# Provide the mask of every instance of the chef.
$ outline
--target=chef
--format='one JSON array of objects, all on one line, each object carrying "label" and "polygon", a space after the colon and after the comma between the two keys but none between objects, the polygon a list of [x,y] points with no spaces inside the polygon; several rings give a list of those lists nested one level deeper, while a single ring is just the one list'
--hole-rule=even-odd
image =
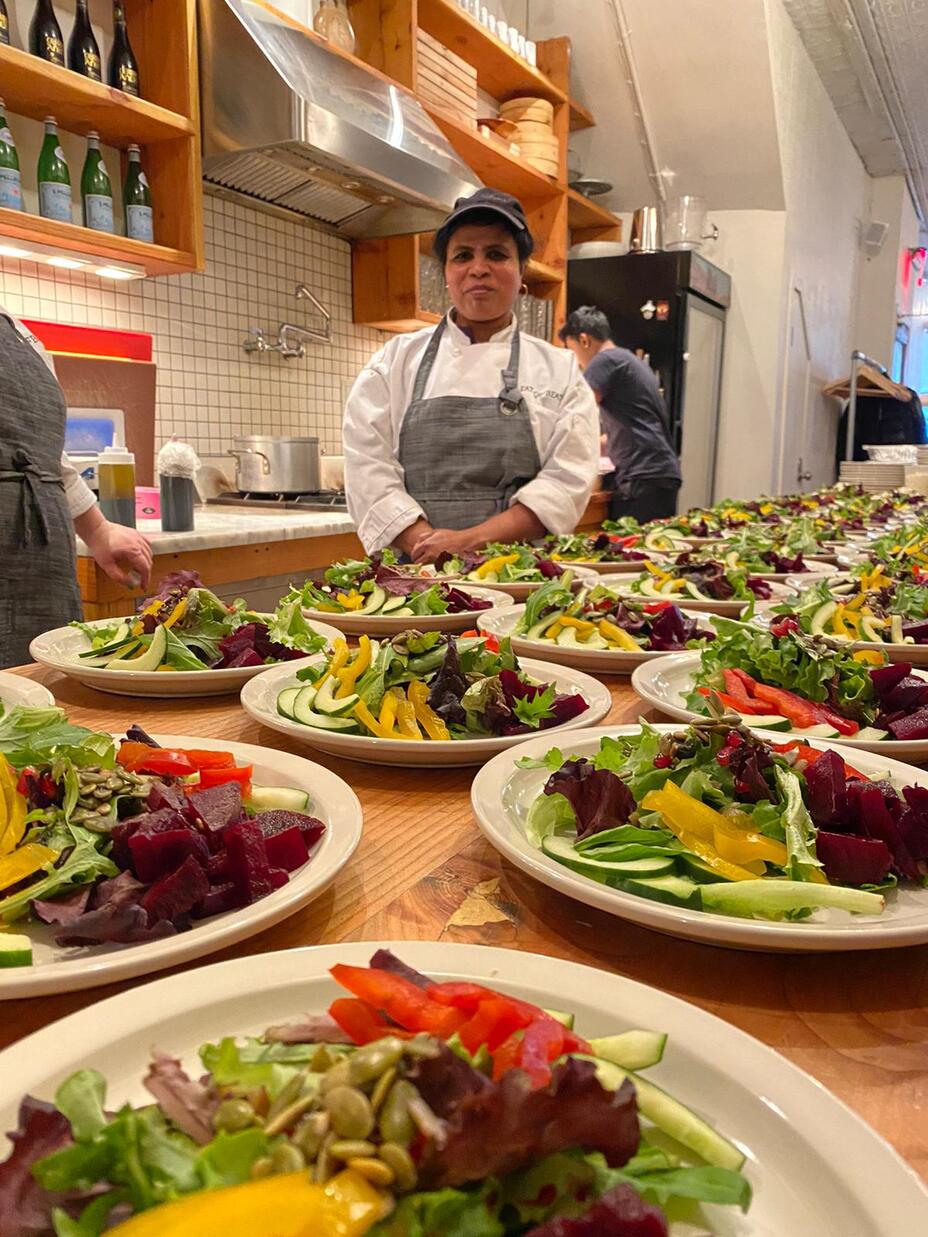
[{"label": "chef", "polygon": [[137,532],[105,520],[93,496],[63,452],[67,406],[50,361],[34,334],[0,308],[0,668],[29,662],[28,644],[35,635],[82,617],[82,609],[75,564],[75,530],[85,542],[95,560],[111,579],[125,585],[148,585],[152,559],[150,544]]},{"label": "chef", "polygon": [[459,199],[435,236],[434,251],[442,266],[453,307],[437,326],[391,339],[360,373],[346,402],[343,430],[347,503],[359,536],[369,554],[390,545],[416,561],[431,561],[441,552],[461,553],[494,541],[517,541],[573,531],[585,507],[597,474],[599,450],[598,410],[590,389],[570,352],[519,331],[514,312],[533,242],[521,204],[512,195],[483,188],[469,198]]}]

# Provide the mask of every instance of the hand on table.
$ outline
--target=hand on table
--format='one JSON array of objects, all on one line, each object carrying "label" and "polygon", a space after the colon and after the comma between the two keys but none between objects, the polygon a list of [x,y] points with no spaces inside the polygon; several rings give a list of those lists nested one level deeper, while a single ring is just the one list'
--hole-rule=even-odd
[{"label": "hand on table", "polygon": [[415,562],[432,562],[443,552],[457,555],[466,553],[475,548],[476,543],[471,529],[456,530],[439,528],[429,530],[415,540],[409,554]]},{"label": "hand on table", "polygon": [[136,530],[102,519],[85,539],[94,559],[109,578],[128,588],[147,588],[150,579],[152,563],[152,549],[147,539]]}]

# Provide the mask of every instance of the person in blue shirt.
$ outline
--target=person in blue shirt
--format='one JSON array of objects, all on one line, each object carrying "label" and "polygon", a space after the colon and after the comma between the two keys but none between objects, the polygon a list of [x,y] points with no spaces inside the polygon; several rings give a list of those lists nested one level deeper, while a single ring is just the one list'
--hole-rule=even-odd
[{"label": "person in blue shirt", "polygon": [[674,515],[681,481],[680,464],[670,439],[669,420],[657,379],[650,367],[628,350],[614,344],[606,315],[595,306],[585,306],[571,312],[560,332],[561,339],[576,357],[599,404],[601,428],[605,441],[605,453],[613,463],[613,471],[603,479],[604,488],[611,490],[610,519],[635,516],[641,523]]}]

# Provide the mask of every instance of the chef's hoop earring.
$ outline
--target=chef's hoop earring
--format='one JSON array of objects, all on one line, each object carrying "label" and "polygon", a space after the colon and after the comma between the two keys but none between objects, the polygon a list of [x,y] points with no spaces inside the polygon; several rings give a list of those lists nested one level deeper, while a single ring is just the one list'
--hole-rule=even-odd
[{"label": "chef's hoop earring", "polygon": [[527,283],[523,281],[520,288],[520,295],[528,295],[529,289]]}]

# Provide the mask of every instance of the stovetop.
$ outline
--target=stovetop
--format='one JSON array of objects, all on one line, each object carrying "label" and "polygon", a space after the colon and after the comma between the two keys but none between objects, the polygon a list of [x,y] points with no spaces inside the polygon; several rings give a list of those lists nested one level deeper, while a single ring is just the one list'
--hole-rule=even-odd
[{"label": "stovetop", "polygon": [[211,504],[246,507],[255,510],[279,511],[283,510],[324,511],[347,512],[345,492],[332,490],[297,494],[289,493],[267,493],[225,492],[207,500]]}]

